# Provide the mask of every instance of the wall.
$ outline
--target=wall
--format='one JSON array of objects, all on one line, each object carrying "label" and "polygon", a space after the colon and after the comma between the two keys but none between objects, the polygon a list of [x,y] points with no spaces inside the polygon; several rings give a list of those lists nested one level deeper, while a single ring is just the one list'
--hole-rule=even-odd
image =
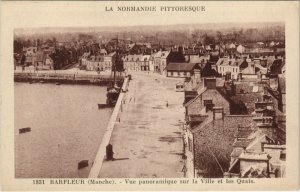
[{"label": "wall", "polygon": [[189,149],[189,145],[188,141],[190,141],[190,144],[193,145],[193,135],[189,129],[187,129],[187,131],[185,133],[185,154],[187,158],[186,161],[186,167],[187,171],[186,176],[188,178],[194,178],[194,151],[193,153],[194,146],[192,146],[192,150]]},{"label": "wall", "polygon": [[225,75],[227,71],[228,72],[232,73],[231,74],[231,78],[233,79],[237,79],[238,77],[238,73],[239,75],[240,70],[238,66],[218,66],[218,73],[223,74],[221,75]]},{"label": "wall", "polygon": [[215,107],[221,107],[222,105],[225,114],[229,115],[230,113],[230,106],[228,101],[215,89],[209,89],[202,93],[202,103],[203,105],[203,100],[212,100],[213,103]]},{"label": "wall", "polygon": [[200,96],[195,99],[197,100],[194,100],[192,104],[190,104],[187,108],[187,115],[194,114],[200,114],[201,109],[204,107],[202,104],[201,96]]},{"label": "wall", "polygon": [[180,78],[190,77],[190,72],[175,71],[167,71],[167,77],[182,77]]},{"label": "wall", "polygon": [[[121,108],[124,96],[127,93],[121,92],[118,98],[118,100],[116,104],[108,124],[107,127],[106,131],[102,139],[95,159],[90,171],[88,178],[98,178],[100,171],[102,166],[103,160],[106,154],[106,147],[110,142],[110,141],[115,125],[120,109]],[[127,90],[128,82],[128,78],[126,78],[123,83],[122,88],[123,90]]]}]

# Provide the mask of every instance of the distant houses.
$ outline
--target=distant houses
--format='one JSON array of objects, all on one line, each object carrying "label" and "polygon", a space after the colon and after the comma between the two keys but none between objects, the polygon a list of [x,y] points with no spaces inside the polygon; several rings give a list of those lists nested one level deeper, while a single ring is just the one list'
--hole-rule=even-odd
[{"label": "distant houses", "polygon": [[[38,50],[38,48],[36,47],[28,47],[30,48],[23,49],[24,54],[20,55],[18,62],[17,60],[18,65],[32,66],[37,70],[46,70],[53,69],[54,67],[54,62],[52,58],[46,53],[42,50]],[[22,62],[22,58],[25,58],[24,62],[23,60]]]},{"label": "distant houses", "polygon": [[116,53],[114,52],[107,54],[106,53],[101,55],[99,54],[93,55],[89,52],[85,52],[82,56],[80,60],[80,65],[81,67],[85,67],[86,70],[91,71],[98,71],[111,70],[113,65],[116,63]]}]

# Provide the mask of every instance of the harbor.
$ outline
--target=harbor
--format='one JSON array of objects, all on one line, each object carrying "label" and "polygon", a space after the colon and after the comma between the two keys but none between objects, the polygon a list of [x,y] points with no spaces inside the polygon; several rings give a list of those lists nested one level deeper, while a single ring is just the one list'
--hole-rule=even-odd
[{"label": "harbor", "polygon": [[[93,143],[89,142],[89,146],[85,145],[80,147],[80,143],[74,144],[81,149],[80,155],[74,151],[69,155],[77,157],[70,161],[69,157],[65,157],[63,161],[65,165],[73,166],[72,171],[68,173],[59,171],[61,177],[87,177],[91,178],[120,177],[182,177],[183,158],[182,141],[183,114],[184,110],[182,106],[183,92],[175,92],[175,86],[181,79],[170,79],[155,73],[132,72],[130,82],[128,77],[124,79],[122,90],[114,107],[106,109],[105,108],[96,110],[97,104],[105,104],[105,99],[95,100],[95,94],[90,95],[94,98],[94,103],[89,103],[87,106],[93,105],[92,109],[94,114],[92,119],[86,116],[81,118],[80,122],[88,121],[92,122],[101,127],[90,126],[88,129],[90,133],[102,132],[100,135],[85,135],[85,131],[80,131],[74,140],[92,138]],[[19,135],[16,131],[17,141],[17,175],[22,176],[26,169],[19,170],[18,167],[22,166],[30,168],[33,164],[29,162],[33,159],[25,155],[26,151],[36,147],[29,147],[30,144],[24,140],[32,135],[37,133],[37,124],[31,124],[32,132]],[[47,146],[56,151],[55,154],[62,150],[70,147],[71,139],[68,145],[62,140],[56,143],[46,142],[41,146]],[[56,90],[59,86],[36,83],[34,84],[27,84],[16,82],[16,87],[22,86],[39,87],[41,94],[45,92],[40,86],[54,86],[52,90]],[[32,171],[32,174],[25,176],[40,177],[57,177],[54,172],[49,171],[44,174]],[[113,161],[107,161],[106,148],[110,143],[113,147]],[[17,123],[17,127],[20,127],[30,120],[37,119],[31,116],[37,114],[33,110],[33,114],[26,120],[24,115],[16,115],[23,118],[23,124]],[[42,165],[49,155],[38,152],[43,158],[37,161],[41,166],[35,167],[42,170]],[[82,159],[86,159],[87,166],[76,171],[77,165]],[[74,89],[78,86],[85,87],[81,85],[63,85],[65,90]],[[58,159],[53,157],[52,161],[47,163],[51,168],[51,162],[55,164]],[[107,114],[104,120],[102,115],[97,117],[98,112]],[[62,132],[69,132],[72,124],[64,126],[69,129]],[[48,128],[43,130],[49,133],[51,126],[55,126],[50,124]],[[20,107],[22,100],[17,99],[17,103]],[[80,128],[74,124],[74,130]],[[66,112],[67,108],[59,114]],[[52,133],[51,138],[56,137]],[[106,92],[102,90],[102,95]],[[23,152],[19,151],[22,147]],[[65,102],[64,96],[62,102]],[[84,152],[87,148],[88,146],[88,151]],[[29,97],[37,97],[33,95]],[[43,134],[39,130],[39,134]]]},{"label": "harbor", "polygon": [[[98,109],[97,103],[105,103],[106,99],[106,87],[90,85],[70,85],[64,84],[59,86],[51,83],[35,83],[33,84],[16,82],[14,85],[15,99],[14,97],[15,105],[14,111],[15,117],[15,129],[14,133],[15,143],[15,176],[18,178],[84,178],[88,177],[91,167],[112,113],[113,108]],[[78,163],[83,160],[88,160],[88,166],[78,170]],[[19,133],[19,129],[31,127],[30,132]]]}]

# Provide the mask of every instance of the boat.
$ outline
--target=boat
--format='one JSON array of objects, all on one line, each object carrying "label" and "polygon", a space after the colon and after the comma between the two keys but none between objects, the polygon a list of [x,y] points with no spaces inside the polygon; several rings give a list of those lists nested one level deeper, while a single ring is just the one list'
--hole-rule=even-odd
[{"label": "boat", "polygon": [[26,127],[24,128],[20,128],[19,131],[20,135],[22,133],[30,132],[31,130],[31,128],[30,127]]},{"label": "boat", "polygon": [[114,86],[108,87],[107,93],[107,97],[106,104],[109,106],[115,106],[116,103],[118,99],[120,92],[120,88],[115,85]]},{"label": "boat", "polygon": [[98,104],[98,109],[104,108],[108,108],[110,106],[106,104]]},{"label": "boat", "polygon": [[[112,67],[113,71],[113,82],[109,84],[109,85],[107,89],[107,95],[106,104],[111,107],[115,106],[117,102],[119,95],[121,91],[121,87],[118,86],[116,82],[116,63],[117,63],[120,62],[119,54],[119,50],[116,50],[116,62]],[[118,42],[118,37],[117,39],[117,44]]]},{"label": "boat", "polygon": [[90,166],[89,165],[89,164],[88,160],[83,160],[79,162],[78,165],[78,169],[82,169],[82,168]]}]

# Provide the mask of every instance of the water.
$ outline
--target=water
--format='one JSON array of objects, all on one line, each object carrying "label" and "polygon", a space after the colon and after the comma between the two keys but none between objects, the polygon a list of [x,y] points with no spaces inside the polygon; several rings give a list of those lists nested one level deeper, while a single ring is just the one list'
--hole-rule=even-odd
[{"label": "water", "polygon": [[[15,178],[54,178],[87,177],[98,148],[112,112],[112,109],[98,109],[97,103],[105,103],[106,97],[106,87],[82,85],[68,85],[15,83]],[[89,160],[89,167],[78,170],[77,167],[80,160]],[[19,128],[31,127],[31,132],[19,134]]]}]

